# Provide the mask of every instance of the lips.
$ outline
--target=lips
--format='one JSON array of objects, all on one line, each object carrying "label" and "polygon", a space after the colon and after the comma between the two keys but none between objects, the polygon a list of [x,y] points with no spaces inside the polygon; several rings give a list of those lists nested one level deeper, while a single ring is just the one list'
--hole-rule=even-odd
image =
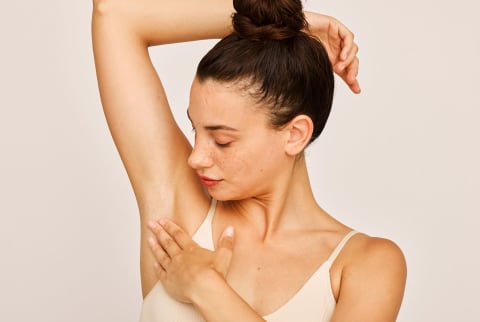
[{"label": "lips", "polygon": [[199,176],[202,184],[205,186],[209,188],[213,187],[217,185],[224,180],[220,179],[214,179],[204,176]]}]

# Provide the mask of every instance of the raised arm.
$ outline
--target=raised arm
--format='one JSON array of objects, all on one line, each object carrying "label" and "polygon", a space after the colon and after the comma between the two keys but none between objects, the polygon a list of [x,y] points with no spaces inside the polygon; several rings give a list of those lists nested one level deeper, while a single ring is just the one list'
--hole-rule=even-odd
[{"label": "raised arm", "polygon": [[[191,146],[175,122],[160,80],[151,62],[148,52],[148,46],[190,40],[221,37],[230,32],[230,17],[233,9],[230,1],[218,0],[188,0],[176,1],[154,0],[94,0],[92,23],[93,47],[97,74],[102,103],[109,127],[135,193],[141,217],[141,264],[142,286],[144,295],[152,288],[156,280],[153,268],[153,258],[148,249],[146,221],[170,215],[191,233],[195,226],[195,215],[205,215],[208,205],[208,200],[197,180],[195,173],[187,166],[187,159],[191,150]],[[182,220],[191,206],[199,209],[197,214],[188,213],[191,219],[187,222]]]},{"label": "raised arm", "polygon": [[[232,0],[94,0],[92,23],[93,48],[98,81],[103,107],[110,130],[134,190],[139,208],[141,221],[141,270],[143,295],[147,294],[157,280],[153,267],[153,257],[148,250],[148,237],[147,222],[162,217],[171,217],[191,234],[200,223],[208,208],[208,199],[199,183],[195,174],[187,165],[187,159],[191,151],[191,146],[175,122],[160,80],[153,66],[148,53],[148,46],[170,43],[212,38],[220,38],[231,32],[231,16],[233,9]],[[322,39],[321,35],[322,26],[332,26],[323,19],[314,19],[310,16],[314,33],[330,48],[329,53],[334,63],[339,61],[338,56],[345,55],[346,59],[339,59],[350,65],[348,75],[355,75],[359,65],[356,59],[356,47],[349,31],[342,24],[338,33],[326,33],[334,37]]]}]

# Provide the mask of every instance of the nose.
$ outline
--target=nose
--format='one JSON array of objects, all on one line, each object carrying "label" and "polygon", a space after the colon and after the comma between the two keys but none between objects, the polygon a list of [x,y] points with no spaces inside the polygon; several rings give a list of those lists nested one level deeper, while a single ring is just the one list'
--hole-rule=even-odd
[{"label": "nose", "polygon": [[212,167],[213,165],[213,160],[211,156],[211,151],[210,151],[204,146],[195,142],[193,149],[188,159],[188,163],[191,168],[198,170]]}]

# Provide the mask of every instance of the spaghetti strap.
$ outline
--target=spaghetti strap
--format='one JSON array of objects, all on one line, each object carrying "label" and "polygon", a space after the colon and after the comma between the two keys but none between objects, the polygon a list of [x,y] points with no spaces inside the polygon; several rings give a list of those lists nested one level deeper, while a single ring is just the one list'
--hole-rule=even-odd
[{"label": "spaghetti strap", "polygon": [[338,255],[350,238],[354,235],[358,233],[358,231],[353,230],[343,237],[343,238],[331,254],[327,261],[328,262],[333,263]]},{"label": "spaghetti strap", "polygon": [[216,208],[217,200],[212,198],[209,210],[207,214],[207,218],[206,219],[211,222],[213,218],[214,213]]},{"label": "spaghetti strap", "polygon": [[209,210],[204,220],[201,224],[197,231],[193,234],[192,239],[205,249],[214,250],[214,245],[212,237],[212,224],[214,215],[216,210],[217,200],[212,198]]}]

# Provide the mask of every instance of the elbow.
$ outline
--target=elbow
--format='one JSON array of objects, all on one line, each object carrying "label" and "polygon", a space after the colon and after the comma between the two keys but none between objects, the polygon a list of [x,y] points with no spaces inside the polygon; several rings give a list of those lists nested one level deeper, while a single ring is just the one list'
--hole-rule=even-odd
[{"label": "elbow", "polygon": [[129,10],[128,6],[124,5],[125,1],[111,0],[93,0],[92,17],[92,29],[94,33],[98,30],[104,30],[106,27],[109,31],[113,28],[116,28],[121,25],[125,27],[128,26],[130,29],[132,20],[128,14]]},{"label": "elbow", "polygon": [[107,0],[93,0],[93,15],[96,16],[100,15],[101,16],[105,14],[108,9],[109,3],[111,1]]},{"label": "elbow", "polygon": [[93,0],[93,17],[101,17],[103,16],[112,14],[112,12],[118,11],[118,7],[119,1],[111,0]]},{"label": "elbow", "polygon": [[[91,20],[92,35],[94,39],[98,33],[105,29],[106,26],[112,23],[112,14],[111,16],[112,8],[112,0],[93,0],[92,15]],[[107,15],[110,18],[106,19]],[[108,21],[107,24],[104,22]]]},{"label": "elbow", "polygon": [[102,21],[103,22],[98,24],[102,26],[105,22],[108,25],[114,25],[118,26],[121,25],[126,28],[135,29],[138,24],[138,15],[133,14],[136,12],[134,5],[136,3],[133,1],[104,0],[93,0],[92,19],[94,27],[96,25],[95,20]]}]

